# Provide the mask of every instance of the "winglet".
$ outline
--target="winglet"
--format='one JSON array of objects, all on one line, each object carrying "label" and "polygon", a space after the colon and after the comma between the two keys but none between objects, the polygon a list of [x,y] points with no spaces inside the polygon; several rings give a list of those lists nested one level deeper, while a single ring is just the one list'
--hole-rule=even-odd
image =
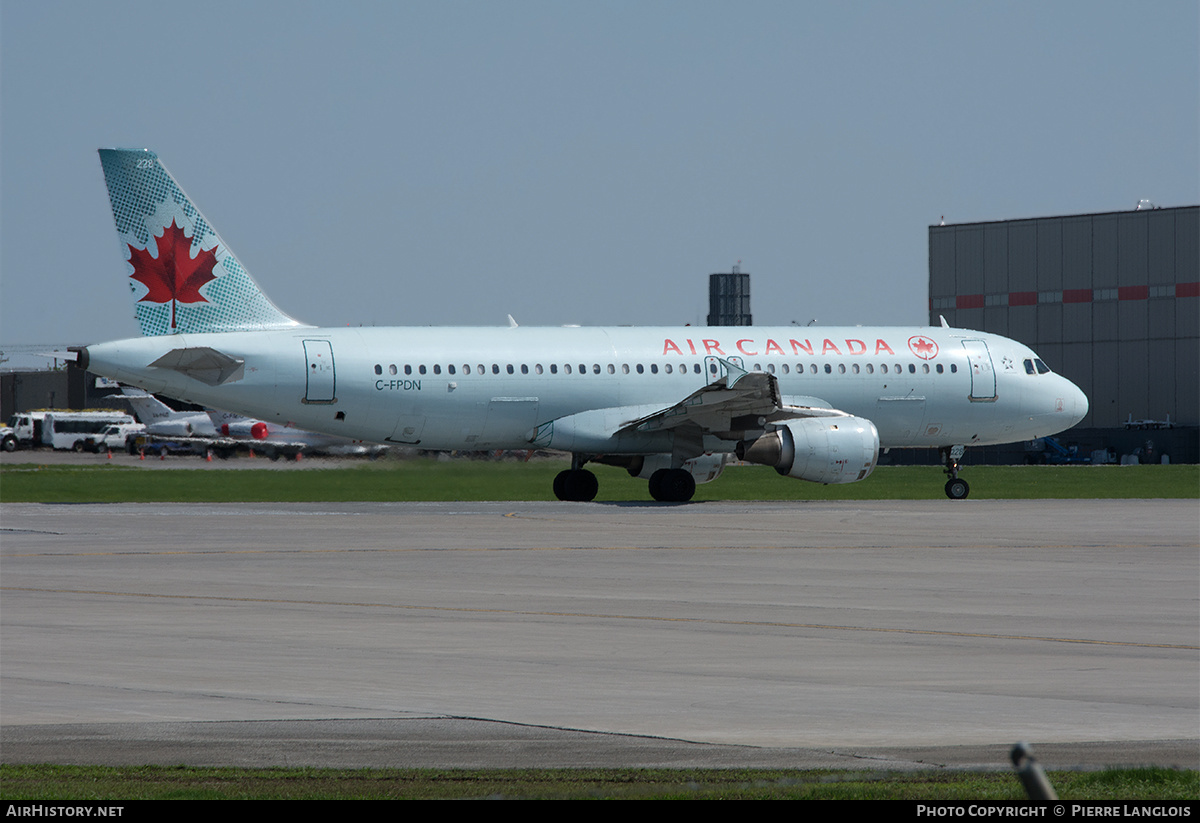
[{"label": "winglet", "polygon": [[726,388],[732,389],[736,383],[749,373],[747,370],[739,366],[734,363],[721,358],[717,358],[724,368],[726,372],[725,381],[726,379]]}]

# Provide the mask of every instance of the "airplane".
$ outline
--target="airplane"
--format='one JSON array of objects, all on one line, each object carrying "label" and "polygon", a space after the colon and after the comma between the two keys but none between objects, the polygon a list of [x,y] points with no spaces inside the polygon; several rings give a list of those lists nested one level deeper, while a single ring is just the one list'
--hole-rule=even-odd
[{"label": "airplane", "polygon": [[252,443],[254,449],[260,449],[273,459],[284,454],[296,460],[303,453],[315,453],[339,455],[370,455],[374,457],[386,451],[386,446],[374,445],[337,436],[306,431],[287,425],[274,424],[229,412],[212,410],[207,413],[211,426],[219,436]]},{"label": "airplane", "polygon": [[146,434],[167,437],[196,437],[205,438],[217,436],[217,431],[208,414],[201,412],[181,412],[173,409],[151,394],[137,390],[123,387],[121,397],[129,403],[138,419],[146,428]]},{"label": "airplane", "polygon": [[549,327],[319,328],[299,323],[272,303],[158,159],[148,149],[102,149],[99,153],[142,337],[78,347],[78,364],[98,374],[188,401],[352,439],[438,450],[553,449],[571,453],[571,468],[557,474],[552,489],[560,500],[591,501],[599,489],[587,462],[623,466],[631,475],[647,479],[650,496],[662,502],[687,502],[699,483],[714,481],[731,458],[771,466],[781,475],[825,484],[858,482],[873,472],[881,449],[936,447],[941,453],[949,499],[965,499],[970,487],[958,474],[965,447],[1033,440],[1078,424],[1088,411],[1087,396],[1020,342],[982,332],[943,327]]},{"label": "airplane", "polygon": [[[206,441],[219,439],[252,442],[255,448],[273,458],[284,455],[292,457],[308,452],[317,452],[330,454],[376,454],[387,447],[369,445],[334,436],[314,433],[287,426],[282,426],[228,412],[213,410],[201,412],[185,412],[175,411],[153,395],[140,390],[123,387],[121,396],[131,405],[137,417],[145,426],[145,434],[157,437],[182,438],[195,438]],[[229,443],[224,443],[217,451],[224,453],[231,451]]]}]

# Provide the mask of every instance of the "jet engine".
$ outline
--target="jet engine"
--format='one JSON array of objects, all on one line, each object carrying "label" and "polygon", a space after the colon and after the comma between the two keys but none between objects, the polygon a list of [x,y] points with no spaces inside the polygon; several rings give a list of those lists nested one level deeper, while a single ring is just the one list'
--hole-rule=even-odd
[{"label": "jet engine", "polygon": [[248,437],[257,440],[266,440],[270,433],[268,425],[262,421],[243,420],[235,423],[223,423],[219,429],[222,436],[244,439]]},{"label": "jet engine", "polygon": [[854,416],[839,417],[818,417],[789,421],[753,440],[738,442],[736,453],[740,460],[774,467],[779,474],[824,484],[849,483],[864,479],[873,471],[878,457],[879,443],[878,431],[872,421]]}]

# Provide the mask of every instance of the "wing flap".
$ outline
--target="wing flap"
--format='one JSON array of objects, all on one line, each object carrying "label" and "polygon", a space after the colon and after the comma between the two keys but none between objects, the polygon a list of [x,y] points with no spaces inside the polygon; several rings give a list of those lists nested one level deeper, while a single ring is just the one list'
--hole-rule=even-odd
[{"label": "wing flap", "polygon": [[791,419],[822,416],[845,416],[844,412],[833,409],[817,398],[788,398],[789,404],[783,401],[775,375],[763,372],[749,372],[730,362],[721,359],[721,364],[725,372],[723,376],[693,393],[679,403],[629,422],[617,434],[646,433],[677,430],[681,427],[698,427],[702,432],[714,434],[739,429],[734,421],[752,419],[759,426]]}]

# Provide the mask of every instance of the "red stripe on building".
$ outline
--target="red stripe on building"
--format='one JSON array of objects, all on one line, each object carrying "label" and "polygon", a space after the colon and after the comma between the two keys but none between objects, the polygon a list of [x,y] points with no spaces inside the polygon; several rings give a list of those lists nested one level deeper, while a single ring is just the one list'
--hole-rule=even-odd
[{"label": "red stripe on building", "polygon": [[1177,283],[1175,292],[1177,297],[1200,297],[1200,280],[1186,283]]},{"label": "red stripe on building", "polygon": [[1124,286],[1118,288],[1118,298],[1123,301],[1128,300],[1143,300],[1148,299],[1149,293],[1149,287],[1144,285],[1142,286]]},{"label": "red stripe on building", "polygon": [[1088,303],[1093,301],[1093,294],[1092,289],[1067,289],[1063,291],[1063,303]]},{"label": "red stripe on building", "polygon": [[1035,291],[1026,291],[1022,292],[1009,292],[1009,306],[1025,306],[1036,305],[1038,301],[1038,293]]},{"label": "red stripe on building", "polygon": [[956,309],[982,308],[984,305],[984,294],[975,294],[973,295],[960,295],[956,296]]}]

